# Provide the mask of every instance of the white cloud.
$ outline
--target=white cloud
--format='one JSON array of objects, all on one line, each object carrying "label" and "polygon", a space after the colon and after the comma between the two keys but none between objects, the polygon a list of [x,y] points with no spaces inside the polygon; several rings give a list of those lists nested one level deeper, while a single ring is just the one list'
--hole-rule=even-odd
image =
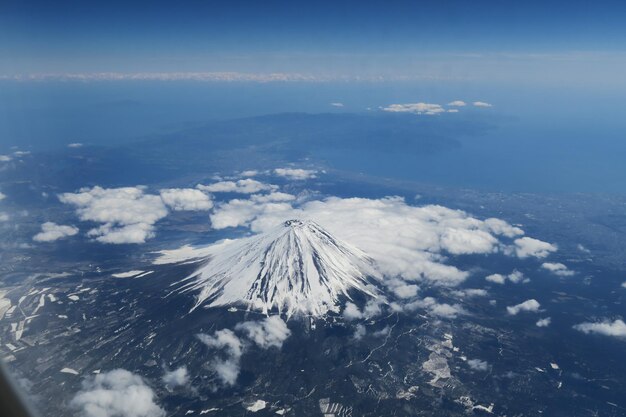
[{"label": "white cloud", "polygon": [[362,318],[362,314],[358,307],[353,303],[351,302],[347,302],[343,312],[343,317],[347,320],[354,320]]},{"label": "white cloud", "polygon": [[626,288],[626,281],[623,283],[622,283],[621,287],[624,288]]},{"label": "white cloud", "polygon": [[182,366],[172,371],[166,371],[162,378],[162,380],[168,387],[173,388],[180,386],[186,385],[189,381],[189,376],[188,371],[186,366]]},{"label": "white cloud", "polygon": [[537,327],[548,327],[551,323],[551,318],[549,317],[545,318],[544,318],[537,321],[536,324]]},{"label": "white cloud", "polygon": [[485,280],[497,284],[504,284],[507,280],[513,283],[528,282],[529,280],[525,277],[523,273],[517,270],[514,270],[509,274],[505,276],[501,274],[492,274],[486,277],[485,276]]},{"label": "white cloud", "polygon": [[83,146],[83,144],[81,143],[71,143],[67,145],[67,147],[72,148],[79,148]]},{"label": "white cloud", "polygon": [[445,303],[438,303],[437,300],[432,297],[426,297],[426,298],[412,302],[401,307],[405,311],[413,311],[417,309],[425,309],[431,315],[442,318],[454,319],[461,314],[465,314],[465,312],[461,306],[457,304],[452,305]]},{"label": "white cloud", "polygon": [[351,302],[347,302],[344,309],[343,314],[344,319],[350,321],[360,319],[370,319],[380,315],[382,311],[381,305],[383,300],[371,299],[365,305],[362,312],[355,304]]},{"label": "white cloud", "polygon": [[0,162],[8,162],[12,160],[12,158],[8,155],[0,155]]},{"label": "white cloud", "polygon": [[504,284],[506,281],[506,277],[500,274],[492,274],[484,278],[486,280],[493,283],[500,284]]},{"label": "white cloud", "polygon": [[567,266],[561,263],[554,263],[546,262],[541,265],[542,269],[543,268],[558,276],[571,276],[575,274],[575,272],[568,269]]},{"label": "white cloud", "polygon": [[355,331],[353,335],[353,339],[356,340],[360,340],[366,335],[367,331],[364,325],[360,324],[358,324],[355,329]]},{"label": "white cloud", "polygon": [[471,359],[467,361],[468,366],[473,370],[480,371],[488,371],[490,367],[489,366],[488,362],[482,360],[476,359]]},{"label": "white cloud", "polygon": [[278,176],[287,178],[291,180],[304,180],[309,179],[316,178],[317,171],[315,170],[300,169],[294,168],[278,168],[274,170],[274,174]]},{"label": "white cloud", "polygon": [[420,103],[393,104],[383,108],[382,110],[387,112],[402,113],[411,113],[421,115],[434,115],[442,113],[446,111],[441,105],[428,103],[418,102]]},{"label": "white cloud", "polygon": [[235,329],[241,331],[246,334],[246,336],[261,348],[266,349],[273,346],[274,347],[281,348],[284,341],[288,338],[291,333],[286,324],[279,316],[271,316],[262,321],[247,321],[236,325]]},{"label": "white cloud", "polygon": [[451,294],[457,297],[462,298],[483,297],[487,296],[488,294],[487,290],[481,289],[464,289],[462,290],[455,290],[451,292]]},{"label": "white cloud", "polygon": [[587,334],[595,333],[597,334],[614,337],[626,337],[626,324],[622,319],[617,319],[611,322],[610,320],[605,320],[601,322],[586,322],[573,326],[575,329]]},{"label": "white cloud", "polygon": [[10,218],[10,217],[7,213],[3,212],[0,212],[0,222],[5,222],[9,220]]},{"label": "white cloud", "polygon": [[493,106],[489,103],[480,101],[476,101],[471,104],[476,107],[481,107],[486,108],[491,107]]},{"label": "white cloud", "polygon": [[519,304],[512,306],[507,306],[507,311],[509,315],[516,315],[522,312],[537,312],[540,307],[540,303],[533,299],[529,299]]},{"label": "white cloud", "polygon": [[344,107],[344,104],[339,102],[333,102],[329,104],[332,106],[335,107]]},{"label": "white cloud", "polygon": [[292,206],[288,202],[296,197],[285,193],[272,193],[268,195],[253,195],[249,200],[237,199],[232,200],[227,203],[219,205],[215,211],[210,216],[211,224],[214,229],[222,229],[230,227],[236,227],[245,225],[255,219],[275,214],[277,212],[287,212],[292,210]]},{"label": "white cloud", "polygon": [[76,235],[79,231],[77,227],[65,225],[59,225],[55,223],[51,222],[46,222],[41,225],[41,232],[35,235],[32,239],[38,242],[49,242],[53,241],[67,237]]},{"label": "white cloud", "polygon": [[[214,359],[211,364],[213,369],[223,386],[235,386],[240,370],[240,362],[245,349],[243,341],[230,329],[217,330],[213,335],[201,334],[197,335],[198,339],[209,348],[221,350],[224,357]],[[264,350],[272,347],[281,348],[285,340],[289,337],[291,333],[286,324],[279,316],[271,316],[261,321],[249,321],[237,324],[234,329],[242,333],[246,338]]]},{"label": "white cloud", "polygon": [[103,224],[99,227],[92,229],[87,234],[102,243],[143,243],[147,239],[154,236],[154,224],[168,214],[168,210],[160,196],[145,194],[142,187],[128,187],[107,189],[97,186],[90,189],[82,189],[77,193],[65,193],[58,196],[61,202],[75,206],[79,217],[83,221],[91,221]]},{"label": "white cloud", "polygon": [[[375,260],[381,272],[387,276],[403,278],[407,280],[425,280],[445,285],[455,285],[465,280],[469,274],[445,263],[447,254],[459,255],[468,254],[487,254],[495,252],[501,247],[497,236],[512,237],[522,234],[522,230],[498,219],[479,220],[462,211],[433,205],[417,207],[409,205],[400,197],[391,197],[376,199],[330,197],[325,199],[296,204],[286,198],[277,199],[277,193],[264,196],[256,195],[247,200],[237,199],[218,205],[210,217],[214,229],[245,226],[256,232],[266,231],[287,220],[297,218],[313,220],[341,240],[354,244]],[[295,198],[287,194],[290,199]]]},{"label": "white cloud", "polygon": [[448,102],[448,106],[450,106],[461,107],[466,106],[466,102],[465,102],[461,100],[455,100],[449,103]]},{"label": "white cloud", "polygon": [[160,195],[164,203],[173,210],[178,211],[188,210],[189,211],[197,211],[208,210],[213,207],[213,202],[210,197],[210,196],[197,189],[179,189],[173,188],[171,189],[164,189],[160,190]]},{"label": "white cloud", "polygon": [[256,170],[245,170],[247,171],[243,171],[239,174],[243,177],[252,177],[257,175],[260,173]]},{"label": "white cloud", "polygon": [[392,287],[392,292],[399,298],[411,298],[416,296],[419,290],[419,286],[412,284],[408,284],[402,283]]},{"label": "white cloud", "polygon": [[73,398],[70,403],[73,408],[77,409],[82,417],[156,417],[165,416],[165,411],[155,403],[155,395],[153,391],[140,376],[123,369],[117,369],[103,373],[87,378],[82,384],[82,388]]},{"label": "white cloud", "polygon": [[208,185],[198,185],[197,188],[202,191],[218,193],[219,192],[228,192],[246,194],[251,194],[263,191],[275,191],[278,187],[274,185],[266,184],[259,181],[248,178],[236,181],[223,181]]},{"label": "white cloud", "polygon": [[0,201],[6,198],[6,195],[1,192],[0,193]]},{"label": "white cloud", "polygon": [[227,329],[223,329],[215,332],[213,335],[199,334],[197,336],[202,343],[211,348],[223,350],[226,358],[217,358],[212,361],[212,367],[223,385],[230,386],[234,386],[240,371],[240,359],[243,353],[243,346],[241,341],[237,335],[231,330]]},{"label": "white cloud", "polygon": [[545,258],[552,252],[557,251],[557,246],[540,240],[529,237],[523,237],[515,240],[512,250],[519,258],[533,257],[540,258]]}]

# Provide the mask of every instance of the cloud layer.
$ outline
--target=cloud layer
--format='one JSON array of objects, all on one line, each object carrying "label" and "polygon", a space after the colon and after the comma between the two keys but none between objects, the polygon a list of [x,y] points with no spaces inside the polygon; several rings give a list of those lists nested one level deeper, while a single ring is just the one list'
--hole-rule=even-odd
[{"label": "cloud layer", "polygon": [[[425,280],[445,285],[456,285],[468,277],[468,273],[446,263],[447,256],[451,256],[502,252],[516,256],[546,256],[553,247],[548,243],[529,238],[516,239],[513,244],[506,244],[502,242],[524,234],[522,230],[498,219],[479,220],[462,211],[433,205],[417,207],[408,205],[402,198],[394,197],[375,199],[329,197],[325,199],[298,204],[294,197],[280,192],[264,196],[256,195],[247,200],[232,200],[217,206],[211,216],[212,228],[247,227],[254,232],[263,232],[286,220],[295,218],[313,220],[338,238],[356,246],[374,259],[384,274],[409,280]],[[518,251],[520,243],[525,247]]]}]

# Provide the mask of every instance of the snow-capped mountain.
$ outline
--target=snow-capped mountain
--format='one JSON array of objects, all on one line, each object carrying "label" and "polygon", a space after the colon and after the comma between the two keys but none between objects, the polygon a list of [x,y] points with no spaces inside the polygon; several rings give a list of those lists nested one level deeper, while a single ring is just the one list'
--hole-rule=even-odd
[{"label": "snow-capped mountain", "polygon": [[377,296],[376,286],[371,284],[379,277],[372,260],[360,250],[335,238],[316,223],[306,220],[288,220],[266,233],[217,245],[214,250],[206,251],[206,261],[201,268],[181,282],[180,292],[199,291],[194,309],[203,304],[211,306],[244,305],[248,308],[265,312],[276,310],[289,316],[298,313],[320,316],[331,310],[337,311],[340,296],[349,297],[349,291],[354,289],[373,297]]}]

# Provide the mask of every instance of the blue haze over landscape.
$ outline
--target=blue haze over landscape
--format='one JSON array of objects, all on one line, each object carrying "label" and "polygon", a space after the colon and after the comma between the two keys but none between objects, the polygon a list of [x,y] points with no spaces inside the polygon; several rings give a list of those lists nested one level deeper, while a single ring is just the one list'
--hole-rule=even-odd
[{"label": "blue haze over landscape", "polygon": [[94,2],[10,1],[0,5],[0,355],[20,389],[42,415],[90,417],[220,416],[463,416],[467,415],[626,416],[626,366],[624,362],[626,275],[626,4],[616,1],[288,2],[284,1]]}]

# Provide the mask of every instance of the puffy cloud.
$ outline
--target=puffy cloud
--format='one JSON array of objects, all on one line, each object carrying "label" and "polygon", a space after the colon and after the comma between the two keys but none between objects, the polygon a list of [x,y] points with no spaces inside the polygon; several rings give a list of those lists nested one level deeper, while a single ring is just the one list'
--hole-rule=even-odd
[{"label": "puffy cloud", "polygon": [[382,110],[387,112],[402,113],[412,113],[420,115],[434,115],[444,113],[445,109],[441,105],[428,103],[418,102],[420,103],[393,104],[383,108]]},{"label": "puffy cloud", "polygon": [[501,274],[492,274],[486,277],[485,276],[485,280],[497,284],[504,284],[507,280],[513,283],[528,282],[529,280],[525,277],[523,273],[517,270],[515,270],[509,274],[505,276]]},{"label": "puffy cloud", "polygon": [[466,104],[464,101],[460,100],[455,100],[449,103],[448,102],[448,106],[462,107],[467,105]]},{"label": "puffy cloud", "polygon": [[503,284],[506,282],[506,278],[504,275],[498,274],[492,274],[487,276],[486,275],[485,280],[486,280],[493,283],[499,284]]},{"label": "puffy cloud", "polygon": [[558,276],[571,276],[575,274],[575,272],[568,269],[567,266],[561,263],[554,263],[546,262],[541,265],[542,269],[543,268]]},{"label": "puffy cloud", "polygon": [[575,329],[587,334],[593,333],[607,336],[624,338],[626,335],[626,323],[620,319],[613,320],[615,321],[606,320],[599,322],[586,322],[573,326]]},{"label": "puffy cloud", "polygon": [[323,200],[310,201],[297,206],[283,198],[278,202],[273,193],[267,196],[253,196],[248,200],[232,200],[217,207],[211,217],[212,226],[216,229],[231,227],[246,226],[256,233],[266,231],[287,220],[295,218],[313,220],[338,238],[354,245],[365,252],[376,261],[381,272],[388,276],[401,277],[407,280],[426,280],[446,285],[455,285],[465,280],[469,274],[445,263],[445,255],[484,254],[496,252],[500,246],[497,236],[512,237],[524,232],[498,219],[479,220],[462,211],[433,205],[418,207],[408,205],[401,197],[389,197],[380,199],[346,198],[330,197]]},{"label": "puffy cloud", "polygon": [[391,288],[394,294],[399,298],[411,298],[416,296],[420,288],[416,285],[412,284],[399,283],[401,284],[394,286]]},{"label": "puffy cloud", "polygon": [[256,170],[245,170],[247,171],[243,171],[239,174],[243,177],[252,177],[257,175],[260,173]]},{"label": "puffy cloud", "polygon": [[180,386],[186,385],[189,381],[189,376],[188,371],[186,366],[182,366],[174,370],[165,372],[162,378],[162,380],[168,387],[173,388]]},{"label": "puffy cloud", "polygon": [[551,318],[549,317],[541,319],[540,319],[536,322],[536,326],[539,327],[548,327],[551,323]]},{"label": "puffy cloud", "polygon": [[60,201],[74,206],[79,217],[83,221],[90,221],[102,224],[88,231],[87,235],[102,243],[120,244],[129,243],[143,243],[149,238],[154,237],[155,223],[169,214],[168,206],[174,211],[187,210],[197,211],[210,209],[213,205],[211,198],[200,190],[192,189],[162,189],[159,195],[146,194],[144,187],[127,187],[107,189],[97,186],[92,188],[84,188],[75,193],[64,193],[59,196]]},{"label": "puffy cloud", "polygon": [[540,240],[529,237],[522,237],[514,240],[514,246],[511,251],[520,258],[534,257],[539,258],[545,258],[552,252],[557,251],[557,246]]},{"label": "puffy cloud", "polygon": [[140,376],[123,369],[117,369],[103,373],[87,378],[82,384],[82,388],[71,400],[70,405],[79,411],[80,415],[84,417],[156,417],[165,416],[165,412],[155,401],[155,396],[153,391]]},{"label": "puffy cloud", "polygon": [[76,235],[79,231],[77,227],[65,225],[59,225],[55,223],[51,222],[46,222],[41,225],[41,231],[33,237],[33,240],[40,242],[50,242],[67,237]]},{"label": "puffy cloud", "polygon": [[624,288],[626,288],[626,282],[622,283],[621,287]]},{"label": "puffy cloud", "polygon": [[329,104],[332,106],[335,107],[344,107],[344,104],[339,102],[333,102]]},{"label": "puffy cloud", "polygon": [[316,178],[317,171],[315,170],[300,169],[292,168],[278,168],[274,170],[274,174],[281,177],[284,177],[291,180],[304,180],[309,179]]},{"label": "puffy cloud", "polygon": [[[219,192],[228,192],[246,194],[251,194],[263,191],[273,191],[277,189],[277,186],[263,183],[259,181],[248,178],[235,181],[223,181],[208,185],[198,185],[197,188],[202,191],[218,193]],[[249,173],[252,171],[247,171],[245,172]],[[244,173],[241,174],[245,176]]]},{"label": "puffy cloud", "polygon": [[77,193],[65,193],[58,196],[61,202],[75,206],[80,220],[102,223],[102,226],[89,230],[88,235],[103,243],[143,243],[147,239],[154,236],[154,224],[168,214],[168,210],[160,196],[145,194],[143,187],[128,187],[107,189],[97,186],[90,189],[82,189]]},{"label": "puffy cloud", "polygon": [[213,207],[213,202],[210,197],[210,196],[197,189],[181,189],[173,188],[171,189],[164,189],[160,190],[160,196],[164,203],[173,210],[178,211],[188,210],[189,211],[199,211],[208,210]]},{"label": "puffy cloud", "polygon": [[9,162],[13,159],[8,155],[0,155],[0,162]]},{"label": "puffy cloud", "polygon": [[364,325],[360,324],[358,324],[355,329],[355,331],[353,335],[353,339],[358,340],[360,340],[366,335],[367,331]]},{"label": "puffy cloud", "polygon": [[217,330],[213,335],[197,334],[198,339],[207,346],[214,349],[219,349],[224,351],[225,357],[212,360],[212,367],[223,385],[230,386],[234,386],[240,371],[240,359],[243,353],[243,346],[241,341],[237,335],[231,330],[227,329]]},{"label": "puffy cloud", "polygon": [[6,195],[1,192],[0,193],[0,201],[6,198]]},{"label": "puffy cloud", "polygon": [[351,302],[347,302],[344,309],[343,313],[343,317],[347,320],[368,319],[374,318],[382,313],[382,307],[381,309],[382,300],[372,299],[365,304],[362,312],[355,304]]},{"label": "puffy cloud", "polygon": [[445,303],[439,303],[432,297],[427,297],[421,300],[417,300],[402,307],[401,308],[405,311],[413,311],[419,309],[425,309],[431,315],[442,318],[454,319],[461,314],[465,314],[465,312],[461,306],[457,304],[452,305]]},{"label": "puffy cloud", "polygon": [[343,317],[347,320],[354,320],[359,319],[363,317],[361,312],[359,308],[353,303],[351,302],[347,302],[343,312]]},{"label": "puffy cloud", "polygon": [[229,227],[236,227],[245,225],[255,219],[273,215],[277,212],[288,212],[292,210],[292,206],[287,202],[296,198],[289,194],[276,192],[266,195],[253,195],[250,200],[236,199],[232,200],[225,204],[221,204],[210,216],[212,227],[216,229],[223,229]]},{"label": "puffy cloud", "polygon": [[5,222],[9,220],[10,218],[10,217],[7,213],[1,212],[0,213],[0,222]]},{"label": "puffy cloud", "polygon": [[479,107],[486,108],[491,107],[493,106],[489,103],[480,101],[476,101],[472,103],[474,107]]},{"label": "puffy cloud", "polygon": [[476,359],[471,359],[467,361],[468,366],[473,370],[480,371],[488,371],[490,367],[489,366],[488,362],[482,360]]},{"label": "puffy cloud", "polygon": [[462,298],[483,297],[488,295],[487,291],[483,289],[465,289],[461,290],[455,290],[451,292],[451,294],[457,297]]},{"label": "puffy cloud", "polygon": [[273,346],[274,347],[281,348],[284,341],[288,338],[291,333],[286,324],[279,316],[271,316],[262,321],[248,321],[237,324],[236,329],[241,331],[246,334],[246,336],[261,348],[266,349]]},{"label": "puffy cloud", "polygon": [[529,299],[519,304],[512,306],[507,306],[507,311],[509,315],[516,315],[522,312],[537,312],[540,307],[540,303],[533,299]]},{"label": "puffy cloud", "polygon": [[235,330],[244,334],[245,339],[243,340],[239,337],[231,329],[224,329],[216,331],[213,335],[201,334],[197,335],[198,339],[209,348],[221,350],[224,357],[214,359],[211,364],[213,369],[223,386],[235,386],[240,370],[240,366],[241,358],[245,350],[244,340],[249,340],[261,348],[266,349],[273,347],[281,348],[285,340],[289,337],[291,333],[286,324],[279,316],[271,316],[262,321],[247,321],[236,325]]}]

